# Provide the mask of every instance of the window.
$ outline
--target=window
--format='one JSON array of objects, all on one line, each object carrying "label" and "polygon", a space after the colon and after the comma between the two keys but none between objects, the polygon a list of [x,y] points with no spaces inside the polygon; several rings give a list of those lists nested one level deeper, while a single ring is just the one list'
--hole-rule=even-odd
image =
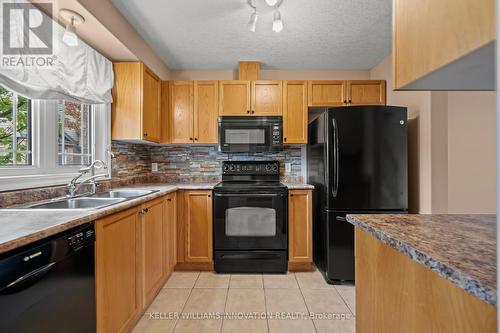
[{"label": "window", "polygon": [[13,93],[0,86],[0,166],[21,166],[32,165],[31,144],[32,140],[31,133],[31,101],[23,97]]},{"label": "window", "polygon": [[65,101],[58,102],[58,166],[73,165],[87,165],[91,163],[92,156],[91,147],[91,105]]},{"label": "window", "polygon": [[[14,93],[0,86],[0,191],[32,187],[65,184],[76,175],[81,167],[90,164],[93,160],[98,159],[109,162],[107,154],[110,142],[110,132],[109,105],[99,104],[86,104],[69,101],[39,100],[30,100]],[[97,170],[107,177],[108,170]]]}]

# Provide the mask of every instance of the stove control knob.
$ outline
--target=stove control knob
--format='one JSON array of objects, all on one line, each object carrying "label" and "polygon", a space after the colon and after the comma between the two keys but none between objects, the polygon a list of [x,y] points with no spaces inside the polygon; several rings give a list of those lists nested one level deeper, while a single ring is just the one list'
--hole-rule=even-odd
[{"label": "stove control knob", "polygon": [[267,164],[266,167],[266,171],[271,171],[272,167],[271,164]]},{"label": "stove control knob", "polygon": [[229,165],[225,164],[227,165],[224,165],[223,169],[224,171],[228,171],[229,169]]},{"label": "stove control knob", "polygon": [[235,171],[236,168],[235,165],[231,165],[230,168],[231,171]]},{"label": "stove control knob", "polygon": [[279,170],[278,169],[278,165],[276,164],[275,164],[272,166],[272,170],[275,171]]}]

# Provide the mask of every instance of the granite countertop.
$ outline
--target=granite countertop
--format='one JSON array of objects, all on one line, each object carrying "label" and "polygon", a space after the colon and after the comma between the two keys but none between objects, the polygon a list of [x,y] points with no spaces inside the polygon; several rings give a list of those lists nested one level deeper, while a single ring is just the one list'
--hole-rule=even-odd
[{"label": "granite countertop", "polygon": [[[0,254],[5,252],[83,224],[90,222],[103,217],[141,204],[145,202],[177,190],[212,190],[217,183],[187,183],[163,184],[145,184],[114,188],[114,190],[119,189],[135,188],[159,190],[159,191],[140,197],[109,206],[97,209],[66,209],[62,210],[54,209],[49,210],[45,209],[30,209],[16,208],[0,209]],[[289,189],[309,189],[314,188],[310,185],[297,183],[284,183]]]},{"label": "granite countertop", "polygon": [[371,234],[381,241],[428,268],[439,275],[488,303],[496,306],[497,301],[496,260],[496,215],[392,215],[378,214],[376,215],[348,215],[347,220],[357,227]]},{"label": "granite countertop", "polygon": [[306,190],[310,189],[314,189],[314,186],[309,184],[303,183],[293,183],[283,182],[284,185],[287,186],[288,189],[293,190],[298,190],[302,189]]},{"label": "granite countertop", "polygon": [[114,189],[126,189],[134,188],[158,190],[160,191],[130,200],[127,200],[120,203],[97,209],[66,209],[62,210],[58,209],[28,209],[18,208],[0,209],[0,254],[30,243],[103,217],[141,204],[145,202],[177,190],[212,190],[216,183],[178,183],[176,184],[164,184],[160,185],[154,184],[136,185],[116,188]]}]

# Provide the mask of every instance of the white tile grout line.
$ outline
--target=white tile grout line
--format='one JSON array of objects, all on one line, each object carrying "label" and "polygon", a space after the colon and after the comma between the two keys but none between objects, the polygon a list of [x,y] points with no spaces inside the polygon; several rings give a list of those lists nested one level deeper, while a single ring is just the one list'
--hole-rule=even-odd
[{"label": "white tile grout line", "polygon": [[[200,276],[200,272],[198,270],[198,274],[194,283],[189,292],[189,294],[185,301],[179,314],[179,317],[180,317],[188,302],[195,285]],[[176,319],[175,323],[171,331],[172,332],[174,332],[180,319],[181,318],[177,318],[179,319]]]},{"label": "white tile grout line", "polygon": [[[297,284],[298,284],[299,290],[299,291],[301,294],[302,298],[307,310],[309,315],[310,315],[311,312],[310,311],[304,296],[301,285],[298,282],[298,281],[296,273],[293,273]],[[315,320],[309,319],[312,321],[315,332],[318,333],[318,330],[314,321]]]},{"label": "white tile grout line", "polygon": [[[229,274],[229,279],[227,287],[226,296],[224,307],[223,313],[224,312],[225,314],[226,310],[227,304],[229,294],[230,284],[232,276],[232,274]],[[224,316],[221,323],[219,332],[222,332],[224,323]]]},{"label": "white tile grout line", "polygon": [[343,295],[339,292],[335,285],[331,285],[335,288],[333,288],[337,294],[338,294],[346,306],[349,311],[353,316],[354,317],[355,315],[352,310],[350,305],[348,303],[346,299],[344,299]]},{"label": "white tile grout line", "polygon": [[266,318],[266,322],[267,332],[269,333],[270,331],[269,323],[269,319],[267,315],[268,311],[267,299],[266,290],[264,282],[264,276],[262,273],[262,279],[264,295],[265,309]]}]

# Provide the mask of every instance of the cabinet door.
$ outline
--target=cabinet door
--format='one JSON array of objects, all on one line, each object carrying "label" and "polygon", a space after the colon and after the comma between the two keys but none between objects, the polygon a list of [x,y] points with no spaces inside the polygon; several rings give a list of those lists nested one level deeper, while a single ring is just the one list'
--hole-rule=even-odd
[{"label": "cabinet door", "polygon": [[143,293],[143,304],[146,305],[152,300],[162,285],[164,276],[164,262],[165,260],[163,248],[163,203],[164,199],[160,198],[146,203],[142,206],[140,213],[141,237],[141,266]]},{"label": "cabinet door", "polygon": [[185,262],[212,262],[212,198],[211,191],[184,191],[184,205],[185,211],[184,215],[185,223]]},{"label": "cabinet door", "polygon": [[289,262],[295,262],[312,263],[312,196],[310,190],[291,190],[289,193]]},{"label": "cabinet door", "polygon": [[218,81],[195,81],[194,86],[194,143],[218,143],[217,133],[218,134]]},{"label": "cabinet door", "polygon": [[176,241],[177,237],[176,232],[176,192],[167,195],[164,202],[164,217],[163,215],[164,230],[163,243],[165,260],[164,261],[164,272],[167,277],[171,275],[175,266],[176,262]]},{"label": "cabinet door", "polygon": [[138,282],[139,275],[138,264],[138,208],[133,208],[96,221],[95,225],[96,235],[96,287],[97,333],[118,332],[127,332],[133,324],[141,309],[141,294]]},{"label": "cabinet door", "polygon": [[251,114],[258,116],[277,116],[282,115],[282,81],[252,81],[252,103]]},{"label": "cabinet door", "polygon": [[251,86],[250,81],[240,80],[233,80],[229,81],[219,81],[219,115],[240,115],[238,116],[250,115],[251,105],[250,101],[251,91]]},{"label": "cabinet door", "polygon": [[171,106],[170,111],[171,115],[170,130],[170,143],[192,143],[193,141],[193,81],[170,81],[170,104]]},{"label": "cabinet door", "polygon": [[382,80],[354,80],[352,81],[348,81],[348,103],[351,105],[386,105],[386,82]]},{"label": "cabinet door", "polygon": [[283,114],[284,136],[284,143],[293,144],[307,144],[308,113],[307,102],[307,81],[283,81]]},{"label": "cabinet door", "polygon": [[142,108],[143,116],[143,139],[154,142],[160,142],[160,106],[161,84],[160,80],[155,74],[145,67],[144,66],[143,77],[143,104]]},{"label": "cabinet door", "polygon": [[160,142],[166,144],[170,143],[170,125],[171,121],[169,108],[170,109],[169,85],[169,81],[161,81],[161,92],[160,115],[160,127],[161,131]]},{"label": "cabinet door", "polygon": [[309,106],[340,106],[345,104],[347,101],[346,81],[334,80],[330,81],[308,81],[308,96]]}]

